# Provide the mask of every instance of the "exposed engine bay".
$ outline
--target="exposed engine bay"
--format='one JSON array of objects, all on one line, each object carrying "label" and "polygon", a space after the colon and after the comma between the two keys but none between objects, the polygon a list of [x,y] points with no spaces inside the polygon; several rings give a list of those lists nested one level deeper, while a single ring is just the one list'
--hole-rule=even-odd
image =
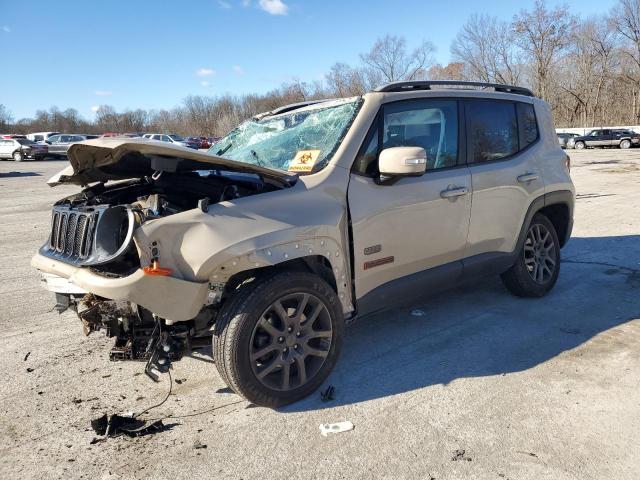
[{"label": "exposed engine bay", "polygon": [[[150,176],[107,184],[103,182],[88,187],[81,192],[58,201],[53,207],[50,237],[39,251],[44,256],[85,268],[105,277],[124,277],[143,267],[133,237],[135,230],[144,223],[196,208],[206,212],[209,205],[275,190],[283,187],[265,181],[259,175],[223,172],[218,170],[198,170],[183,172],[157,172]],[[100,329],[116,340],[110,355],[111,360],[147,360],[147,375],[157,381],[157,373],[166,371],[172,361],[180,359],[185,352],[198,345],[207,345],[217,310],[216,305],[205,306],[195,319],[182,322],[168,322],[142,307],[128,302],[107,299],[72,288],[66,291],[48,288],[56,292],[57,308],[60,313],[68,308],[75,310],[83,324],[85,335]],[[210,295],[219,297],[221,292],[212,291]]]}]

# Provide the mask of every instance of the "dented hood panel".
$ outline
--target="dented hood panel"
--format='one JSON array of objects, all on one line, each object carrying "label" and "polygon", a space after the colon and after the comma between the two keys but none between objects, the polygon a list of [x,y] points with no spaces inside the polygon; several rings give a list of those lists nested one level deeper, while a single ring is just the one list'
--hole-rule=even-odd
[{"label": "dented hood panel", "polygon": [[286,172],[235,161],[187,148],[144,139],[116,138],[103,138],[72,144],[68,151],[69,166],[49,179],[48,184],[54,186],[65,183],[84,185],[97,182],[138,178],[151,175],[160,170],[172,171],[188,171],[218,168],[231,171],[256,174],[285,183],[291,182],[296,178]]}]

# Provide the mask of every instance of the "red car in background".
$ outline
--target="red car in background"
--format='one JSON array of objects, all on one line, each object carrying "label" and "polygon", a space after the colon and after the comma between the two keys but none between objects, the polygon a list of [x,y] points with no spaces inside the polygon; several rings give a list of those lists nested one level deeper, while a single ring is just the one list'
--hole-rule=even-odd
[{"label": "red car in background", "polygon": [[219,137],[211,137],[200,136],[196,137],[189,137],[186,139],[190,142],[196,143],[198,145],[198,149],[208,149],[221,138]]},{"label": "red car in background", "polygon": [[196,144],[198,149],[207,149],[210,147],[210,143],[206,137],[197,137],[191,136],[193,137],[186,137],[188,142]]}]

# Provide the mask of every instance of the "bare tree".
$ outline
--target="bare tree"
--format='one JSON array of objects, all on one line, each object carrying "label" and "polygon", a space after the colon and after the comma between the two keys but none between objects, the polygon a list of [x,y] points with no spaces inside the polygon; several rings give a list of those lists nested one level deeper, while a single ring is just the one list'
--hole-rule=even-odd
[{"label": "bare tree", "polygon": [[345,97],[363,94],[367,91],[369,87],[366,80],[366,74],[359,68],[355,68],[343,63],[338,62],[333,65],[325,77],[328,88],[335,96],[341,97]]},{"label": "bare tree", "polygon": [[438,64],[431,66],[427,73],[427,77],[431,80],[465,80],[465,64],[462,62],[452,62],[445,66],[444,67]]},{"label": "bare tree", "polygon": [[552,10],[548,10],[543,0],[536,0],[532,11],[522,10],[514,17],[513,26],[518,44],[525,52],[531,56],[531,72],[533,88],[542,99],[548,99],[551,87],[552,77],[552,69],[555,63],[569,45],[571,36],[577,23],[576,17],[571,14],[567,6],[556,8]]},{"label": "bare tree", "polygon": [[379,78],[384,82],[389,82],[401,80],[412,80],[426,77],[426,71],[433,62],[432,54],[435,50],[434,45],[427,41],[423,41],[421,45],[411,52],[407,52],[405,37],[387,35],[377,40],[370,51],[360,55],[361,60],[365,65],[371,78],[375,80]]},{"label": "bare tree", "polygon": [[465,23],[452,44],[451,53],[454,59],[464,64],[466,68],[465,76],[472,80],[509,84],[519,84],[522,72],[518,51],[514,48],[515,32],[508,23],[486,15],[472,15],[469,20]]},{"label": "bare tree", "polygon": [[9,126],[12,122],[12,120],[13,120],[11,115],[7,109],[3,104],[0,104],[0,131],[3,131],[8,130]]},{"label": "bare tree", "polygon": [[622,71],[622,77],[629,83],[633,85],[633,91],[632,95],[633,101],[633,115],[636,122],[640,122],[640,103],[638,100],[640,96],[640,0],[619,0],[618,5],[613,9],[611,14],[613,23],[617,32],[621,35],[624,40],[621,50],[623,54],[626,58],[625,67]]}]

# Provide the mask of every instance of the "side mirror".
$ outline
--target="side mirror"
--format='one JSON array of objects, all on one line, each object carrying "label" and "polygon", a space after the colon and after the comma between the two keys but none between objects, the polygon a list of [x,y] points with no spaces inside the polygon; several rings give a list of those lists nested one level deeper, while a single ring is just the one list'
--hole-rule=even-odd
[{"label": "side mirror", "polygon": [[379,170],[382,177],[420,176],[425,173],[427,157],[425,149],[418,147],[405,147],[392,147],[382,150],[379,156]]}]

